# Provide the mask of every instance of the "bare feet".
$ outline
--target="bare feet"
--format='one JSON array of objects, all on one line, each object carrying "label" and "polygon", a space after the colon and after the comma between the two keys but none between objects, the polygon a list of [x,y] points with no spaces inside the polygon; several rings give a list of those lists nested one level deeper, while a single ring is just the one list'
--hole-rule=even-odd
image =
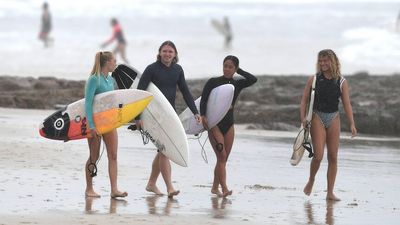
[{"label": "bare feet", "polygon": [[313,187],[314,181],[315,180],[309,180],[305,187],[304,188],[303,192],[304,192],[305,195],[309,196],[311,193]]},{"label": "bare feet", "polygon": [[158,186],[147,185],[145,189],[146,189],[146,191],[154,193],[157,195],[165,195],[156,187]]},{"label": "bare feet", "polygon": [[223,195],[218,189],[216,190],[212,189],[211,192],[213,194],[217,195],[217,197],[223,197]]},{"label": "bare feet", "polygon": [[333,194],[327,194],[326,199],[326,200],[331,201],[340,201],[341,199],[337,197],[332,193]]},{"label": "bare feet", "polygon": [[233,191],[231,190],[227,190],[225,193],[224,191],[222,197],[224,197],[224,198],[230,195],[232,195]]},{"label": "bare feet", "polygon": [[85,193],[85,197],[89,197],[100,198],[101,196],[95,192],[93,191],[95,190],[89,190],[91,191],[86,191]]},{"label": "bare feet", "polygon": [[116,198],[120,197],[123,198],[129,195],[128,194],[127,192],[123,192],[117,191],[119,192],[112,193],[110,194],[111,198]]},{"label": "bare feet", "polygon": [[179,194],[180,192],[178,189],[177,191],[173,191],[168,193],[168,198],[173,198],[173,196],[175,196]]}]

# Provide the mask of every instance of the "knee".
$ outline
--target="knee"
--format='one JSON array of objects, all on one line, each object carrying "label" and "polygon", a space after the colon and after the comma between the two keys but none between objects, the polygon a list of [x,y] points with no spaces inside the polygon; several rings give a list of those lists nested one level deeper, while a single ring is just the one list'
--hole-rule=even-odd
[{"label": "knee", "polygon": [[314,155],[313,159],[311,160],[315,163],[316,163],[320,164],[323,158],[323,156],[321,155]]},{"label": "knee", "polygon": [[222,164],[226,164],[227,160],[227,155],[225,151],[224,150],[220,152],[217,154],[217,162]]},{"label": "knee", "polygon": [[108,153],[108,160],[111,161],[116,161],[117,159],[117,153],[115,152],[112,152]]},{"label": "knee", "polygon": [[331,163],[329,164],[334,163],[336,164],[337,162],[337,154],[328,154],[328,163]]}]

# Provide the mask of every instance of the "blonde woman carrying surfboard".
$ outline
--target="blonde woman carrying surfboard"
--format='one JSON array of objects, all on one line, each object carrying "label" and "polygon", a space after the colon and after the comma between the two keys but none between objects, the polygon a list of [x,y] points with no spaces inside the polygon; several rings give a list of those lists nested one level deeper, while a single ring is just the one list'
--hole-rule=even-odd
[{"label": "blonde woman carrying surfboard", "polygon": [[117,162],[118,138],[117,130],[115,129],[102,135],[97,131],[93,121],[93,102],[95,95],[114,90],[115,79],[108,73],[115,71],[116,65],[116,60],[114,55],[110,52],[97,52],[95,58],[95,62],[90,75],[86,83],[85,92],[85,108],[87,120],[90,130],[91,136],[88,140],[90,155],[86,163],[85,171],[86,177],[86,189],[85,193],[86,197],[100,197],[100,195],[93,190],[93,177],[96,176],[96,163],[99,157],[101,139],[102,137],[107,148],[109,175],[111,187],[111,192],[110,196],[113,198],[120,197],[126,197],[129,193],[119,191],[117,184],[118,165]]},{"label": "blonde woman carrying surfboard", "polygon": [[[313,116],[311,122],[311,128],[310,132],[314,151],[314,156],[311,162],[309,179],[303,191],[307,195],[311,194],[315,178],[323,158],[325,144],[327,147],[328,162],[327,181],[327,194],[326,199],[336,201],[340,200],[333,192],[337,171],[337,158],[339,145],[340,129],[340,121],[338,107],[339,103],[339,99],[341,99],[346,116],[350,125],[350,129],[353,138],[357,135],[357,131],[353,117],[352,107],[350,102],[348,82],[342,76],[340,70],[340,62],[333,50],[325,49],[318,52],[317,65],[317,77],[316,81],[314,102],[313,109]],[[300,108],[300,117],[304,127],[307,127],[305,116],[306,114],[307,102],[309,98],[314,75],[309,78],[305,87],[301,101]]]}]

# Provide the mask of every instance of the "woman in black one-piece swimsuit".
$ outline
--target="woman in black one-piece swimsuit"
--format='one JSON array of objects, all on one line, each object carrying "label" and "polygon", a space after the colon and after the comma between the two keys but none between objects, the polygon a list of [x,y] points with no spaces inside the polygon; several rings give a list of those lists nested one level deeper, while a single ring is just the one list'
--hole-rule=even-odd
[{"label": "woman in black one-piece swimsuit", "polygon": [[[251,74],[239,68],[239,60],[236,56],[228,55],[223,62],[223,76],[209,79],[204,87],[200,104],[200,114],[201,114],[204,127],[207,128],[210,141],[211,144],[217,157],[217,161],[214,172],[214,179],[211,191],[214,194],[221,197],[225,197],[232,194],[232,190],[229,190],[226,183],[226,163],[232,148],[234,137],[234,111],[233,111],[236,100],[239,94],[243,89],[252,85],[257,82],[257,78]],[[231,107],[223,119],[215,127],[208,129],[207,119],[205,115],[207,110],[207,103],[211,90],[218,86],[223,85],[224,84],[231,84],[235,86],[234,96]],[[244,77],[244,79],[232,79],[235,72]],[[218,189],[221,184],[222,192]]]}]

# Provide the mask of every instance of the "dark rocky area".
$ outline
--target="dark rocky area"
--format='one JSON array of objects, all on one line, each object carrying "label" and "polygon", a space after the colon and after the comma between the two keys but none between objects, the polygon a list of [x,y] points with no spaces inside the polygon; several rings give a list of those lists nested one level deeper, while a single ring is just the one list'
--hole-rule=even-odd
[{"label": "dark rocky area", "polygon": [[[235,108],[235,122],[250,124],[249,128],[279,130],[297,130],[299,125],[299,104],[307,77],[298,75],[286,76],[258,76],[258,81],[255,85],[244,90],[241,94]],[[390,75],[370,75],[366,73],[360,73],[349,76],[344,75],[349,82],[351,98],[356,124],[360,133],[382,135],[400,136],[400,74]],[[77,100],[83,98],[85,81],[76,81],[46,77],[35,78],[27,77],[0,76],[0,107],[43,109],[51,109],[59,105],[67,104]],[[187,80],[190,90],[195,98],[199,97],[206,80]],[[176,107],[178,112],[182,111],[186,106],[179,92]],[[342,131],[349,131],[348,124],[342,108],[340,108],[342,121]]]}]

